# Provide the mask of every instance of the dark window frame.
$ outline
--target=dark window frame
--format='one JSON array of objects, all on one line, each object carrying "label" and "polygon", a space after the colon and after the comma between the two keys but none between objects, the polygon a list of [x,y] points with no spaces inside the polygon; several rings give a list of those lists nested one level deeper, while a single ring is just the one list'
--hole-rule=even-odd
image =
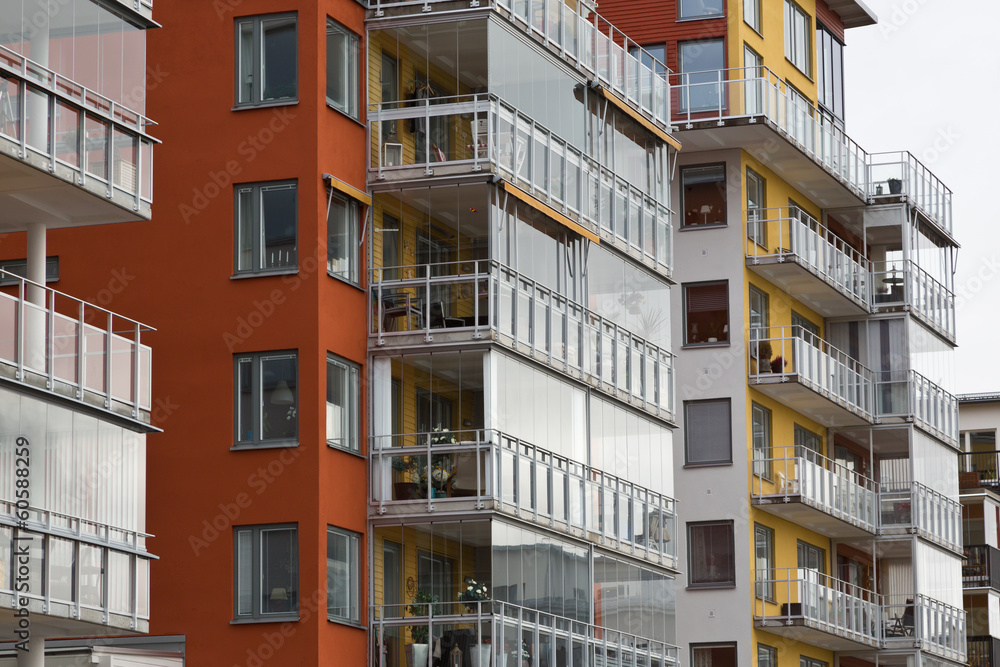
[{"label": "dark window frame", "polygon": [[[0,269],[10,274],[13,274],[22,278],[27,278],[27,258],[19,258],[0,261]],[[55,282],[59,280],[59,255],[46,256],[45,271],[45,284]],[[19,281],[6,275],[0,274],[0,286],[9,286],[19,284]]]},{"label": "dark window frame", "polygon": [[[763,222],[766,216],[763,212],[767,210],[766,199],[766,178],[747,165],[746,170],[746,193],[747,237],[763,249],[767,250],[767,225]],[[751,207],[751,179],[758,181],[755,190],[759,191],[760,205]]]},{"label": "dark window frame", "polygon": [[[299,359],[297,350],[277,350],[235,354],[234,359],[234,449],[251,449],[263,447],[286,447],[298,445],[299,433],[298,409],[300,405],[299,388]],[[294,436],[288,437],[264,438],[261,433],[265,419],[264,394],[261,365],[264,360],[270,358],[279,359],[283,357],[290,357],[294,360],[295,370],[295,388],[287,387],[292,393],[292,403],[288,404],[285,414],[286,421],[291,421],[290,417],[294,419],[295,432]],[[242,390],[241,363],[249,361],[251,368],[250,382],[251,438],[241,440],[241,396]],[[280,419],[280,408],[274,419]],[[254,428],[259,424],[260,428]]]},{"label": "dark window frame", "polygon": [[[683,402],[684,415],[685,441],[684,445],[685,457],[685,467],[704,467],[720,465],[729,465],[733,464],[732,445],[732,398],[705,399],[688,401]],[[726,421],[728,432],[728,458],[722,459],[693,461],[691,457],[692,445],[689,439],[690,435],[689,420],[689,407],[697,404],[717,404],[726,406]]]},{"label": "dark window frame", "polygon": [[[299,91],[298,70],[299,65],[298,50],[298,12],[282,12],[278,13],[241,17],[235,19],[235,107],[239,109],[266,106],[294,104],[298,102]],[[289,96],[271,97],[264,97],[263,83],[263,59],[265,55],[262,51],[262,26],[265,21],[273,21],[291,18],[294,24],[295,58],[294,68],[295,80],[289,86],[294,87],[294,94]],[[249,95],[244,98],[243,66],[241,28],[249,23],[251,29],[252,48],[250,59],[251,75]]]},{"label": "dark window frame", "polygon": [[[299,620],[299,576],[298,523],[277,523],[273,524],[242,525],[233,527],[233,580],[234,584],[233,613],[234,622],[286,622]],[[265,531],[291,531],[291,546],[294,562],[291,573],[291,590],[285,590],[284,594],[292,598],[292,611],[271,613],[261,611],[257,603],[261,598],[262,588],[261,577],[263,570],[261,536]],[[249,613],[240,613],[240,569],[241,561],[239,547],[241,533],[249,533],[251,541],[251,592],[250,597],[252,609]]]},{"label": "dark window frame", "polygon": [[[728,226],[728,171],[726,162],[712,163],[684,165],[679,168],[678,180],[680,192],[681,229],[708,229],[724,227]],[[707,171],[719,168],[723,171],[721,181],[713,181],[720,190],[722,201],[722,221],[709,223],[686,223],[685,183],[684,178],[686,173],[698,170]]]},{"label": "dark window frame", "polygon": [[[361,599],[361,581],[362,575],[360,546],[363,535],[357,532],[335,526],[327,525],[327,617],[330,621],[357,625],[361,623],[360,603]],[[346,588],[349,599],[350,608],[346,614],[336,614],[331,612],[332,591],[331,566],[331,539],[334,536],[347,540],[348,555]]]},{"label": "dark window frame", "polygon": [[327,417],[327,445],[334,448],[357,454],[360,454],[360,432],[361,414],[360,403],[361,366],[342,357],[327,352],[327,405],[330,406],[331,372],[331,365],[342,368],[345,373],[346,380],[342,390],[347,399],[347,405],[344,410],[346,417],[341,420],[343,434],[345,422],[347,435],[333,440],[329,438],[329,413]]},{"label": "dark window frame", "polygon": [[[688,589],[707,589],[736,588],[735,547],[734,520],[716,520],[709,521],[690,522],[686,524],[687,539],[688,575]],[[694,566],[695,561],[693,555],[693,529],[711,528],[720,526],[728,528],[729,547],[730,549],[727,573],[731,573],[731,577],[725,580],[709,581],[693,581],[696,570]]]},{"label": "dark window frame", "polygon": [[[759,523],[754,523],[754,563],[755,575],[762,568],[758,568],[758,533],[764,537],[766,569],[769,574],[775,570],[774,529]],[[772,603],[776,602],[774,581],[765,582],[755,581],[755,595],[757,599],[761,599]]]},{"label": "dark window frame", "polygon": [[[683,324],[684,328],[683,347],[697,347],[719,345],[730,345],[730,332],[727,330],[730,323],[729,284],[729,280],[722,280],[720,281],[707,281],[682,284],[683,312]],[[689,341],[689,308],[688,289],[692,287],[707,287],[721,285],[725,287],[725,291],[726,313],[724,327],[725,340],[718,340],[719,336],[706,335],[706,341]],[[714,343],[707,340],[714,337],[717,339]]]},{"label": "dark window frame", "polygon": [[717,13],[703,14],[684,15],[684,10],[685,0],[679,0],[677,4],[677,21],[700,20],[726,18],[726,9],[727,3],[723,0],[718,0],[722,12]]},{"label": "dark window frame", "polygon": [[[690,643],[690,664],[693,665],[699,664],[695,657],[697,651],[717,649],[732,649],[733,662],[731,663],[734,667],[738,665],[737,642],[706,642],[702,643]],[[716,660],[712,660],[713,666]]]},{"label": "dark window frame", "polygon": [[[327,48],[326,59],[326,102],[329,107],[355,120],[360,120],[361,77],[360,72],[361,52],[361,40],[360,36],[332,18],[327,16],[326,44]],[[339,70],[346,75],[348,80],[345,85],[346,93],[349,98],[343,106],[331,96],[331,76],[335,62],[331,50],[331,38],[335,32],[346,40],[347,51],[344,55],[348,61]]]},{"label": "dark window frame", "polygon": [[[298,206],[299,202],[297,178],[270,181],[234,184],[234,276],[261,276],[298,272]],[[279,249],[279,260],[270,267],[265,255],[267,248],[262,239],[266,222],[262,198],[267,191],[293,190],[294,196],[294,210],[292,214],[294,221],[294,237],[291,242],[293,246],[286,262],[281,262]],[[250,235],[249,250],[250,254],[249,267],[241,268],[242,254],[245,250],[244,245],[244,231]],[[241,204],[241,195],[246,192],[250,193],[249,211],[245,211]],[[249,222],[244,225],[244,216],[250,216]]]},{"label": "dark window frame", "polygon": [[[751,434],[753,457],[753,475],[767,481],[773,481],[772,461],[773,455],[773,415],[770,409],[756,402],[751,402]],[[761,424],[765,441],[763,449],[759,448],[755,431],[757,424],[756,419],[758,412],[763,418]],[[759,459],[758,452],[762,455]]]},{"label": "dark window frame", "polygon": [[[327,273],[332,277],[356,287],[361,287],[362,240],[360,237],[362,225],[362,204],[353,198],[338,194],[331,188],[328,193],[329,201],[329,212],[327,216]],[[333,254],[335,227],[341,224],[345,225],[347,229],[339,234],[344,237],[344,244],[349,252],[349,256],[335,258]],[[345,220],[334,223],[335,206],[342,206]],[[342,260],[348,264],[346,272],[334,270],[334,260]]]}]

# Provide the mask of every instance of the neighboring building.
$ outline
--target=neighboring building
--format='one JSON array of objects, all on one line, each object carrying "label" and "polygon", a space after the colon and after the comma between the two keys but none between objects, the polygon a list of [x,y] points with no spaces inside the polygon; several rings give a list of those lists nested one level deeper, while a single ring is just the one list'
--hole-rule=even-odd
[{"label": "neighboring building", "polygon": [[[69,637],[102,637],[149,632],[151,552],[147,551],[146,435],[157,430],[150,424],[152,412],[150,327],[109,310],[101,292],[96,299],[79,299],[45,285],[48,281],[62,287],[72,275],[88,273],[113,291],[119,289],[113,263],[102,265],[47,249],[48,230],[73,229],[83,239],[98,234],[98,224],[113,235],[129,220],[145,226],[151,214],[153,138],[148,134],[144,95],[146,29],[154,26],[149,3],[81,0],[43,3],[27,0],[8,0],[0,10],[0,238],[5,258],[0,264],[0,643],[0,664],[36,667],[45,663],[46,641]],[[116,653],[117,659],[166,666],[182,664],[182,638],[161,640],[154,655],[139,641],[93,640],[95,651]]]},{"label": "neighboring building", "polygon": [[963,519],[964,564],[963,569],[964,603],[968,625],[968,662],[971,667],[1000,667],[1000,466],[1000,449],[997,445],[997,435],[1000,428],[1000,393],[959,395],[959,421],[961,432],[960,484]]},{"label": "neighboring building", "polygon": [[[682,144],[674,195],[678,213],[674,274],[680,286],[672,318],[678,354],[676,375],[684,439],[675,456],[684,526],[677,531],[685,581],[678,594],[678,632],[692,665],[960,665],[966,657],[966,621],[962,607],[957,405],[952,384],[954,329],[953,271],[957,244],[952,234],[951,192],[910,153],[868,154],[844,132],[843,47],[846,29],[876,23],[862,2],[853,0],[681,0],[656,4],[601,0],[601,13],[674,71],[670,76],[675,134]],[[857,101],[853,113],[886,114]]]}]

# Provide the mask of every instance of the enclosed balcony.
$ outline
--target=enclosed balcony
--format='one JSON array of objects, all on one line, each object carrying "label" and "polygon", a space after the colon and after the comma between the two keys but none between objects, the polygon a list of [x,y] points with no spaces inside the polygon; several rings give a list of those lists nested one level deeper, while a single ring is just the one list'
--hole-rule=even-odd
[{"label": "enclosed balcony", "polygon": [[879,622],[882,596],[872,591],[806,568],[788,568],[784,569],[757,569],[755,575],[754,626],[787,638],[836,651],[858,650],[859,646],[877,647],[881,644],[882,628]]},{"label": "enclosed balcony", "polygon": [[675,73],[670,76],[674,128],[680,131],[685,151],[718,150],[724,148],[742,148],[760,159],[800,192],[808,192],[812,200],[823,208],[856,206],[868,198],[868,155],[839,127],[765,66],[695,72]]},{"label": "enclosed balcony", "polygon": [[907,309],[927,325],[950,342],[955,343],[955,296],[950,290],[913,262],[908,260],[899,262],[877,262],[873,264],[872,283],[874,287],[872,294],[872,312],[888,311],[895,309]]},{"label": "enclosed balcony", "polygon": [[878,527],[878,486],[874,481],[829,459],[803,447],[773,448],[769,457],[754,458],[754,474],[751,479],[751,499],[760,509],[833,538],[850,538],[876,534]]},{"label": "enclosed balcony", "polygon": [[[651,185],[631,183],[494,95],[484,94],[369,104],[368,119],[372,124],[369,169],[372,183],[415,180],[490,172],[504,180],[504,190],[594,241],[607,242],[669,278],[672,264],[671,213],[668,207],[668,187],[665,178]],[[390,128],[403,122],[428,129],[415,131],[413,140],[400,141]],[[655,168],[648,177],[655,182]]]},{"label": "enclosed balcony", "polygon": [[0,183],[0,231],[23,230],[28,223],[41,222],[51,228],[133,221],[150,218],[152,197],[152,154],[155,141],[145,130],[152,122],[140,114],[0,45]]},{"label": "enclosed balcony", "polygon": [[949,238],[952,238],[952,192],[925,166],[910,153],[904,152],[873,153],[869,157],[869,200],[874,204],[906,201],[916,208],[933,224]]},{"label": "enclosed balcony", "polygon": [[915,533],[951,551],[962,554],[962,513],[960,503],[918,482],[902,483],[883,482],[879,495],[879,526],[881,534],[887,535]]},{"label": "enclosed balcony", "polygon": [[958,402],[954,396],[915,371],[882,371],[876,374],[875,399],[877,416],[881,421],[896,420],[913,423],[952,446],[958,447]]},{"label": "enclosed balcony", "polygon": [[749,345],[749,382],[752,387],[789,407],[828,427],[866,424],[874,422],[872,394],[874,384],[872,372],[859,362],[799,325],[756,329],[751,331],[752,339]]},{"label": "enclosed balcony", "polygon": [[673,568],[677,567],[676,543],[671,540],[677,527],[674,499],[625,479],[494,430],[438,431],[427,433],[373,437],[371,448],[371,476],[372,501],[379,515],[446,514],[498,511],[604,545],[614,544],[619,551]]},{"label": "enclosed balcony", "polygon": [[959,483],[962,491],[971,491],[981,488],[1000,489],[1000,451],[982,451],[980,452],[965,452],[959,453]]},{"label": "enclosed balcony", "polygon": [[670,422],[674,417],[673,355],[570,299],[494,261],[484,260],[408,267],[387,267],[370,271],[369,287],[373,303],[369,330],[376,346],[393,348],[492,341],[508,347]]},{"label": "enclosed balcony", "polygon": [[882,608],[882,619],[885,630],[885,648],[919,647],[924,651],[961,663],[966,663],[966,615],[964,610],[952,606],[922,595],[887,597]]},{"label": "enclosed balcony", "polygon": [[983,636],[971,636],[967,638],[967,660],[970,667],[1000,667],[1000,639],[987,635]]},{"label": "enclosed balcony", "polygon": [[148,424],[151,405],[150,375],[151,371],[151,348],[142,343],[142,336],[153,329],[138,322],[1,270],[0,277],[15,283],[0,294],[0,376],[29,387],[97,407],[131,419],[140,425]]},{"label": "enclosed balcony", "polygon": [[989,545],[964,545],[964,559],[962,569],[963,587],[967,589],[976,588],[990,588],[1000,593],[1000,549]]},{"label": "enclosed balcony", "polygon": [[747,211],[746,265],[753,271],[797,298],[825,317],[854,316],[869,312],[871,261],[798,207],[791,206],[767,209]]}]

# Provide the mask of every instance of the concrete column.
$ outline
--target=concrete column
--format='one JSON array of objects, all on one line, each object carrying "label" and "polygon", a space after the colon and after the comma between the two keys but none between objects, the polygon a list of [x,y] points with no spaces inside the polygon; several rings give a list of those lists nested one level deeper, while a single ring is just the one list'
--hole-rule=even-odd
[{"label": "concrete column", "polygon": [[17,651],[17,667],[44,667],[45,639],[33,634],[28,641],[28,651]]},{"label": "concrete column", "polygon": [[[40,287],[28,285],[26,291],[27,302],[37,305],[39,309],[25,308],[24,335],[24,344],[25,364],[37,372],[45,372],[45,341],[46,319],[44,309],[46,305],[45,291]],[[45,285],[46,263],[46,225],[42,223],[29,223],[27,227],[27,265],[26,278],[40,285]]]},{"label": "concrete column", "polygon": [[[27,119],[28,123],[27,140],[28,144],[37,149],[44,149],[48,146],[47,137],[49,128],[48,117],[48,102],[46,96],[29,95],[27,101]],[[40,17],[38,22],[32,21],[25,27],[28,34],[31,60],[45,67],[49,65],[49,18],[46,14],[45,18]]]}]

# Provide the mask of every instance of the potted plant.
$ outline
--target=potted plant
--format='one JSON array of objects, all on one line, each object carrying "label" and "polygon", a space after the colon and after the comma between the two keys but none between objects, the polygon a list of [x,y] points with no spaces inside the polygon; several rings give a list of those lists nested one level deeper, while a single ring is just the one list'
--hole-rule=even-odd
[{"label": "potted plant", "polygon": [[778,356],[771,360],[770,363],[771,373],[782,373],[784,368],[787,367],[788,363],[782,356]]},{"label": "potted plant", "polygon": [[[406,645],[405,650],[408,667],[426,667],[428,663],[429,639],[429,625],[415,625],[408,627],[412,641],[412,643]],[[419,589],[413,599],[412,603],[407,606],[406,613],[413,617],[430,617],[433,613],[433,604],[439,602],[439,597],[423,589]]]},{"label": "potted plant", "polygon": [[756,374],[759,372],[766,372],[769,367],[772,350],[770,342],[766,341],[757,341],[752,344],[750,357],[751,363],[751,373]]},{"label": "potted plant", "polygon": [[417,467],[416,462],[412,456],[394,456],[392,459],[392,469],[398,474],[397,479],[401,479],[405,476],[408,478],[403,481],[397,481],[393,482],[394,500],[405,500],[418,498],[417,489],[418,485],[413,479],[413,474]]},{"label": "potted plant", "polygon": [[484,601],[489,600],[488,589],[486,585],[477,583],[472,577],[465,578],[466,588],[458,593],[457,598],[459,601],[465,603],[465,610],[470,613],[475,613],[477,608],[477,603]]},{"label": "potted plant", "polygon": [[491,667],[492,663],[492,647],[490,637],[483,637],[481,643],[471,646],[471,651],[472,667]]},{"label": "potted plant", "polygon": [[888,178],[887,183],[890,194],[901,194],[902,188],[902,183],[901,179],[895,178]]}]

